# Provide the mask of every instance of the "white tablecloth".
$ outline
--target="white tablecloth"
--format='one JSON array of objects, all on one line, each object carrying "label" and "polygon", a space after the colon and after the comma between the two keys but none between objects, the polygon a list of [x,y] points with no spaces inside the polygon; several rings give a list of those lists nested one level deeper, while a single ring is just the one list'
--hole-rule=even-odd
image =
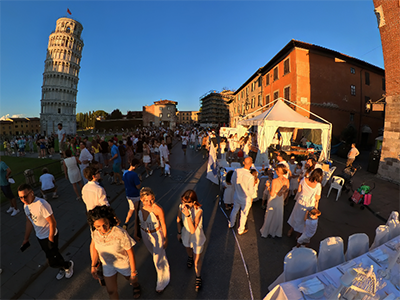
[{"label": "white tablecloth", "polygon": [[[299,292],[298,285],[302,282],[317,277],[324,285],[327,290],[329,284],[333,283],[333,286],[337,288],[340,286],[340,278],[343,274],[342,272],[347,270],[349,268],[355,267],[361,263],[363,268],[367,268],[373,265],[375,273],[376,274],[379,269],[383,269],[387,267],[387,263],[381,264],[380,265],[371,258],[371,253],[375,249],[352,260],[335,267],[316,273],[312,275],[276,285],[264,298],[264,300],[303,300],[305,299],[300,291]],[[390,279],[382,279],[386,282],[386,286],[379,290],[375,293],[382,299],[387,295],[393,293],[396,297],[400,297],[400,291],[394,286],[390,280],[394,278],[393,276],[400,273],[400,267],[399,263],[396,263],[391,272],[392,275]],[[400,235],[385,244],[377,248],[380,249],[391,257],[397,253],[387,245],[400,244]],[[281,275],[281,279],[284,280],[284,276]],[[326,299],[323,295],[320,299]],[[376,275],[378,280],[379,275]]]}]

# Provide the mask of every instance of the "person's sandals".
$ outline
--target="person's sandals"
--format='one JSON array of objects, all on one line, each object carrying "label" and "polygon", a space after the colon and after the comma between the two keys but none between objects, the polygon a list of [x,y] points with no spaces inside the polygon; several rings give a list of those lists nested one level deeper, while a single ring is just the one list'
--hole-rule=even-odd
[{"label": "person's sandals", "polygon": [[288,231],[287,236],[290,237],[291,236],[293,232],[293,228],[292,228]]},{"label": "person's sandals", "polygon": [[198,292],[200,289],[202,285],[202,280],[201,276],[197,277],[196,275],[195,287],[195,291]]},{"label": "person's sandals", "polygon": [[193,262],[193,257],[188,256],[187,265],[188,268],[191,268],[193,266],[194,260]]},{"label": "person's sandals", "polygon": [[139,283],[137,286],[133,286],[133,298],[136,299],[140,297],[141,295],[141,287]]}]

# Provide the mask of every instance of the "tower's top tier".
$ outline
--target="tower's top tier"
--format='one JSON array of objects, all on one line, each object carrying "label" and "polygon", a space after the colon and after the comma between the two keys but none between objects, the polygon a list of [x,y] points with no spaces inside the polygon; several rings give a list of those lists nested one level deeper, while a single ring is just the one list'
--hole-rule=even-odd
[{"label": "tower's top tier", "polygon": [[83,29],[83,26],[77,21],[70,18],[63,17],[58,19],[56,24],[56,28],[55,32],[58,33],[66,33],[71,34],[77,38],[80,39],[81,33]]}]

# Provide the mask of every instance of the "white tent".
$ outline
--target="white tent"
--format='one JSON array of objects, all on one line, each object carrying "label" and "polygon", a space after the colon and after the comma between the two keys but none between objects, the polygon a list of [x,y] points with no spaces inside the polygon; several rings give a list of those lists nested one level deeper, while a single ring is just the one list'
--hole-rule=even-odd
[{"label": "white tent", "polygon": [[272,141],[276,130],[279,129],[281,133],[284,143],[290,145],[290,141],[294,128],[315,129],[321,130],[322,150],[319,161],[329,159],[332,124],[315,115],[317,117],[323,121],[323,122],[312,120],[300,114],[288,106],[284,101],[292,103],[284,99],[280,98],[274,101],[276,103],[266,111],[257,116],[250,119],[238,121],[239,128],[243,126],[258,126],[258,140],[259,152],[256,160],[256,164],[268,160],[268,148]]}]

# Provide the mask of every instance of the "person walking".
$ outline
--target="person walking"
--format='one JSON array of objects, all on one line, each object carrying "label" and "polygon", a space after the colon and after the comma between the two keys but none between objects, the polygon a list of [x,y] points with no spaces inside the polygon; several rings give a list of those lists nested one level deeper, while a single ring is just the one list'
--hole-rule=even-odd
[{"label": "person walking", "polygon": [[[143,187],[140,191],[140,201],[135,203],[135,209],[137,213],[135,221],[134,237],[138,241],[142,239],[147,249],[153,256],[153,260],[157,273],[157,278],[156,293],[162,293],[170,281],[170,273],[169,264],[167,259],[165,250],[168,244],[167,231],[164,212],[162,208],[154,202],[155,198],[154,192],[149,187]],[[138,236],[139,230],[141,238]]]},{"label": "person walking", "polygon": [[84,169],[83,173],[88,182],[83,186],[82,191],[82,199],[86,206],[87,211],[91,210],[97,206],[102,206],[104,205],[109,206],[105,189],[99,185],[99,181],[101,178],[101,172],[92,166],[89,166]]},{"label": "person walking", "polygon": [[164,140],[162,140],[161,143],[160,147],[159,145],[160,159],[160,163],[162,170],[161,177],[164,173],[165,162],[169,162],[169,153],[168,146],[166,145]]},{"label": "person walking", "polygon": [[25,247],[29,246],[29,237],[33,228],[37,238],[42,249],[45,253],[50,267],[55,268],[59,268],[59,271],[56,277],[59,280],[65,276],[67,278],[72,278],[74,263],[72,260],[66,262],[60,253],[58,247],[59,234],[56,221],[54,217],[52,209],[50,205],[46,200],[36,197],[35,196],[31,186],[28,184],[21,184],[18,188],[18,193],[19,197],[24,204],[24,211],[26,215],[26,229],[24,239],[21,247]]},{"label": "person walking", "polygon": [[140,298],[141,289],[138,280],[138,275],[133,247],[136,243],[129,235],[127,231],[117,226],[118,222],[114,210],[109,206],[97,206],[93,209],[88,211],[87,218],[89,225],[92,230],[91,237],[90,251],[91,259],[91,273],[94,279],[99,280],[97,269],[101,261],[103,270],[103,274],[106,287],[110,299],[119,299],[117,279],[118,272],[124,276],[133,286],[133,298]]},{"label": "person walking", "polygon": [[[79,200],[81,197],[81,190],[83,186],[82,181],[81,174],[78,165],[80,162],[78,158],[74,156],[72,156],[72,152],[69,148],[65,152],[66,157],[63,161],[64,172],[65,176],[70,182],[73,186],[73,188],[77,196],[76,200]],[[78,184],[80,188],[78,190]]]},{"label": "person walking", "polygon": [[179,205],[177,219],[177,228],[178,232],[177,237],[185,247],[188,255],[187,263],[187,267],[190,268],[194,265],[196,277],[195,284],[195,292],[199,291],[202,285],[201,270],[200,256],[204,248],[204,243],[207,241],[203,229],[203,211],[194,190],[190,190],[185,191],[181,197],[181,204]]},{"label": "person walking", "polygon": [[[122,178],[120,173],[121,171],[121,157],[118,148],[114,143],[112,139],[110,139],[109,141],[108,139],[108,144],[111,149],[111,158],[109,161],[109,162],[113,162],[114,182],[113,180],[112,184],[116,184],[121,185],[123,184]],[[118,183],[117,181],[118,178]]]},{"label": "person walking", "polygon": [[10,176],[11,174],[11,170],[5,162],[0,159],[0,183],[1,189],[4,195],[10,202],[10,206],[6,212],[11,213],[11,217],[17,215],[20,211],[17,206],[16,200],[14,195],[11,189],[11,185],[9,181]]},{"label": "person walking", "polygon": [[57,131],[59,146],[59,151],[62,156],[64,156],[66,148],[65,146],[66,138],[66,134],[64,129],[62,123],[58,123],[58,131]]},{"label": "person walking", "polygon": [[153,171],[149,165],[151,162],[151,151],[147,143],[145,141],[143,144],[143,161],[145,168],[146,174],[146,178],[147,178],[153,174]]},{"label": "person walking", "polygon": [[346,164],[346,168],[348,167],[352,167],[356,157],[357,156],[360,154],[357,148],[355,143],[352,143],[351,148],[348,153],[347,158]]},{"label": "person walking", "polygon": [[130,162],[130,166],[128,170],[124,173],[123,177],[123,181],[125,186],[126,197],[129,205],[129,210],[126,217],[123,227],[127,229],[129,221],[131,218],[135,209],[135,205],[140,199],[140,195],[141,181],[139,175],[135,171],[138,166],[140,162],[137,158],[133,158]]},{"label": "person walking", "polygon": [[297,236],[298,237],[303,233],[304,227],[305,222],[304,217],[307,211],[309,211],[314,208],[318,208],[322,188],[321,184],[323,177],[323,173],[322,169],[318,168],[312,172],[308,178],[306,177],[300,182],[298,190],[296,197],[296,202],[288,221],[288,223],[291,227],[287,235],[290,236],[294,231],[298,233]]},{"label": "person walking", "polygon": [[233,209],[230,215],[230,219],[228,223],[229,228],[233,228],[235,226],[237,213],[241,210],[240,218],[240,222],[238,230],[238,234],[241,235],[249,231],[245,227],[247,221],[247,217],[253,201],[254,187],[255,185],[254,180],[254,176],[250,173],[250,169],[253,163],[252,158],[248,156],[244,161],[244,167],[242,168],[236,169],[232,177],[232,182],[234,185],[235,190],[234,197],[234,204]]},{"label": "person walking", "polygon": [[90,162],[93,160],[93,156],[92,155],[86,147],[86,143],[85,141],[81,141],[79,145],[80,145],[80,156],[79,154],[80,168],[81,176],[83,180],[83,181],[85,185],[88,181],[83,174],[84,169],[89,166]]}]

